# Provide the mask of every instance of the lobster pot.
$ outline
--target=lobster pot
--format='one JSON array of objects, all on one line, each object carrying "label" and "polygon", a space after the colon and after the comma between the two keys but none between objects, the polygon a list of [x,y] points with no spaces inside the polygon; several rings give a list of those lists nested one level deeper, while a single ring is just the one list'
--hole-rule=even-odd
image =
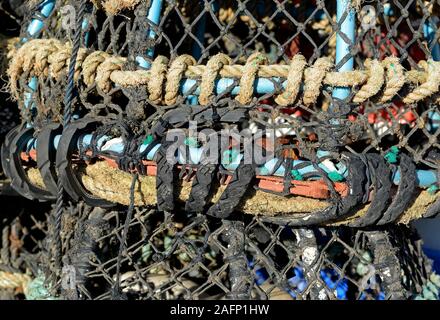
[{"label": "lobster pot", "polygon": [[[432,271],[431,261],[423,255],[421,240],[409,223],[422,219],[432,219],[440,213],[439,181],[440,89],[439,5],[433,1],[408,1],[404,6],[394,1],[330,0],[260,0],[252,1],[208,0],[47,0],[25,2],[20,37],[5,41],[7,89],[20,115],[20,124],[6,132],[1,151],[2,169],[13,191],[29,201],[38,201],[44,216],[28,211],[3,222],[2,263],[0,267],[0,290],[20,289],[26,299],[359,299],[439,299],[440,277]],[[11,244],[11,232],[31,240]]]}]

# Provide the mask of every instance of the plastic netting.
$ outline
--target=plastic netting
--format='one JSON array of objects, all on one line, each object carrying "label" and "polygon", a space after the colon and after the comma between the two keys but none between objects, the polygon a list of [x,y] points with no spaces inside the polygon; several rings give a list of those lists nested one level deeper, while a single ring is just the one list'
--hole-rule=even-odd
[{"label": "plastic netting", "polygon": [[[434,297],[440,280],[433,274],[414,232],[404,225],[415,219],[436,217],[440,210],[438,187],[440,167],[438,94],[440,83],[440,56],[437,1],[159,1],[47,1],[22,4],[31,7],[23,21],[20,38],[9,50],[8,90],[17,102],[23,123],[9,132],[2,146],[2,166],[16,192],[29,199],[57,202],[44,224],[43,246],[25,250],[26,264],[16,264],[14,274],[27,268],[33,280],[24,286],[26,297],[89,299],[296,299],[394,299]],[[5,242],[8,238],[10,223],[6,223]]]}]

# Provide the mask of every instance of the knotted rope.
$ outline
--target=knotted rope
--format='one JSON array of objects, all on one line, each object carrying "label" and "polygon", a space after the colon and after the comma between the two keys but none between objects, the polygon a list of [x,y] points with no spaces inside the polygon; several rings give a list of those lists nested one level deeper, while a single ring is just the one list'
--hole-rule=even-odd
[{"label": "knotted rope", "polygon": [[381,97],[379,101],[383,103],[392,99],[400,90],[404,86],[405,82],[405,76],[404,69],[400,63],[398,57],[387,57],[382,61],[382,65],[386,70],[386,83]]},{"label": "knotted rope", "polygon": [[363,85],[353,98],[353,103],[360,103],[364,102],[368,99],[377,94],[380,90],[384,83],[384,68],[380,62],[376,60],[366,59],[365,64],[368,74],[368,79],[365,85]]},{"label": "knotted rope", "polygon": [[132,10],[142,1],[140,0],[91,0],[97,8],[101,8],[105,10],[108,14],[115,15],[124,10]]},{"label": "knotted rope", "polygon": [[[324,85],[334,87],[361,87],[353,98],[353,103],[362,103],[371,98],[377,99],[382,103],[391,101],[406,83],[411,83],[417,87],[403,98],[404,103],[415,103],[438,93],[440,84],[440,63],[431,60],[418,63],[424,69],[405,71],[397,57],[389,57],[383,60],[366,60],[365,69],[341,72],[330,71],[333,65],[329,57],[320,58],[308,68],[303,55],[295,55],[289,65],[267,65],[267,57],[261,53],[256,53],[250,56],[245,65],[230,65],[231,59],[222,53],[211,58],[206,65],[196,65],[195,59],[188,55],[178,56],[169,63],[167,57],[159,56],[153,61],[151,70],[123,70],[126,61],[125,57],[113,56],[101,51],[88,52],[84,49],[80,49],[75,67],[75,80],[83,82],[88,87],[95,85],[104,92],[110,91],[115,84],[122,87],[139,86],[146,86],[151,101],[157,104],[163,102],[168,105],[174,105],[177,100],[182,79],[201,79],[200,94],[200,104],[208,104],[214,94],[215,81],[220,77],[239,79],[240,89],[236,100],[242,104],[249,104],[254,94],[255,78],[275,78],[286,79],[286,89],[274,99],[276,103],[283,106],[293,104],[298,98],[301,87],[303,88],[302,102],[306,105],[316,103]],[[15,98],[19,97],[19,80],[22,76],[53,77],[58,80],[66,73],[70,58],[71,46],[54,39],[38,39],[30,41],[17,50],[8,69],[11,90]]]},{"label": "knotted rope", "polygon": [[[305,58],[301,55],[297,55],[292,58],[289,71],[287,78],[287,84],[285,92],[277,97],[274,101],[281,105],[286,106],[294,103],[299,92],[302,80],[303,72],[306,66],[306,62]],[[312,88],[308,85],[309,90]]]},{"label": "knotted rope", "polygon": [[[150,70],[150,74],[151,78],[156,79],[155,81],[146,81],[150,95],[149,98],[153,103],[159,104],[162,99],[162,89],[166,80],[167,69],[167,65],[169,61],[166,57],[162,56],[158,56],[153,62]],[[148,79],[148,76],[145,76],[144,79]],[[141,71],[146,73],[148,71]]]},{"label": "knotted rope", "polygon": [[242,76],[240,80],[240,91],[236,98],[236,100],[242,104],[246,104],[250,102],[253,94],[253,85],[260,65],[267,64],[267,58],[262,54],[257,52],[253,54],[248,58],[244,67]]},{"label": "knotted rope", "polygon": [[333,64],[330,58],[326,57],[321,58],[317,59],[313,66],[305,70],[304,75],[304,86],[303,103],[307,106],[316,103],[317,100],[320,93],[321,87],[326,74],[331,68]]},{"label": "knotted rope", "polygon": [[225,65],[229,65],[231,62],[231,58],[224,54],[220,53],[211,58],[208,62],[204,71],[202,75],[201,88],[199,99],[200,105],[208,105],[213,94],[215,85],[215,81],[217,78],[220,71]]},{"label": "knotted rope", "polygon": [[181,55],[175,59],[171,64],[170,68],[168,72],[166,81],[165,98],[165,103],[168,105],[172,105],[176,103],[178,95],[179,86],[184,74],[188,67],[196,63],[195,59],[189,55]]},{"label": "knotted rope", "polygon": [[0,271],[0,289],[15,289],[20,288],[24,291],[31,280],[30,276],[26,274],[20,273],[15,273]]},{"label": "knotted rope", "polygon": [[439,91],[440,81],[440,75],[439,77],[440,69],[440,64],[430,60],[427,63],[427,67],[425,67],[425,71],[427,68],[427,78],[425,82],[410,93],[402,101],[407,104],[411,104],[422,100],[430,96]]}]

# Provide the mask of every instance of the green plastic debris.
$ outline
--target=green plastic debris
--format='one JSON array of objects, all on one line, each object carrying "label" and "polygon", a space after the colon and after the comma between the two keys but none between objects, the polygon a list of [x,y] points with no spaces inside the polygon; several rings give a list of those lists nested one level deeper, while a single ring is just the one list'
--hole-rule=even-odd
[{"label": "green plastic debris", "polygon": [[50,295],[48,288],[47,289],[44,283],[45,283],[45,278],[43,274],[39,274],[36,278],[29,282],[25,291],[25,295],[27,300],[57,300],[57,298]]},{"label": "green plastic debris", "polygon": [[397,158],[398,156],[399,150],[397,146],[394,146],[390,148],[390,151],[383,157],[390,163],[395,163],[397,162]]},{"label": "green plastic debris", "polygon": [[143,140],[143,145],[147,145],[151,143],[153,141],[153,137],[152,135],[148,135],[144,141]]},{"label": "green plastic debris", "polygon": [[400,153],[399,152],[399,148],[397,146],[393,146],[390,148],[391,152],[392,152],[396,154]]},{"label": "green plastic debris", "polygon": [[141,259],[145,264],[148,261],[152,254],[152,249],[150,244],[145,244],[147,245],[142,246],[141,251]]},{"label": "green plastic debris", "polygon": [[434,273],[432,273],[429,278],[428,282],[423,286],[422,291],[422,292],[414,297],[415,300],[439,300],[440,298],[440,276]]},{"label": "green plastic debris", "polygon": [[335,171],[332,171],[328,173],[328,175],[329,179],[330,179],[334,182],[339,182],[344,180],[344,177],[339,173]]},{"label": "green plastic debris", "polygon": [[234,161],[239,155],[240,154],[238,150],[234,149],[229,149],[231,150],[226,150],[223,152],[222,159],[222,163],[227,164],[233,163]]},{"label": "green plastic debris", "polygon": [[198,142],[196,138],[192,137],[187,137],[186,139],[185,137],[184,144],[191,147],[198,147]]},{"label": "green plastic debris", "polygon": [[295,181],[296,180],[300,180],[301,181],[305,179],[303,177],[298,170],[293,169],[292,171],[291,169],[291,174]]},{"label": "green plastic debris", "polygon": [[434,184],[435,185],[431,185],[428,189],[428,192],[432,195],[434,195],[439,189],[438,185]]}]

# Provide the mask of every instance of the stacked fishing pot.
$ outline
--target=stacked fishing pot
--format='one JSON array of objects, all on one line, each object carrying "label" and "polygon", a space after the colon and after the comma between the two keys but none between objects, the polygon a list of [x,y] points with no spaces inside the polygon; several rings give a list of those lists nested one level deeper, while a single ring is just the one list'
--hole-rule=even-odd
[{"label": "stacked fishing pot", "polygon": [[[383,1],[280,1],[274,0],[240,1],[85,0],[77,1],[44,0],[25,3],[31,14],[23,19],[20,37],[8,45],[8,91],[18,107],[22,122],[7,132],[1,147],[1,165],[12,189],[47,215],[25,211],[16,220],[3,222],[2,264],[10,267],[0,270],[0,288],[15,289],[29,299],[438,299],[439,278],[422,252],[421,241],[409,223],[419,219],[434,219],[440,212],[439,184],[440,174],[439,128],[440,48],[436,34],[436,5],[411,0],[405,8]],[[30,241],[22,241],[10,259],[12,232],[16,238],[32,238],[38,245],[29,250]]]}]

